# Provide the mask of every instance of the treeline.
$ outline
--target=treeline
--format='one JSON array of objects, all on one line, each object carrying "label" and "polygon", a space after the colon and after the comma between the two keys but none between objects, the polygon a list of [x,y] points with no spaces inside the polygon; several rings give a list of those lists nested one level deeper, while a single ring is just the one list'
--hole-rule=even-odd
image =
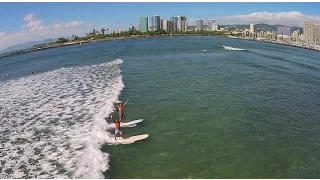
[{"label": "treeline", "polygon": [[88,33],[85,34],[87,35],[83,37],[75,36],[77,35],[72,35],[72,39],[68,38],[60,38],[54,43],[65,43],[70,42],[81,41],[92,40],[92,39],[96,40],[110,38],[124,37],[137,36],[142,36],[140,37],[149,36],[156,36],[165,35],[169,36],[170,34],[175,35],[193,35],[214,36],[224,36],[229,35],[236,36],[238,37],[242,35],[242,33],[234,33],[226,31],[188,31],[184,32],[180,31],[171,31],[159,30],[155,31],[141,32],[137,30],[128,30],[130,31],[115,32],[115,31],[109,34],[106,34],[95,31]]}]

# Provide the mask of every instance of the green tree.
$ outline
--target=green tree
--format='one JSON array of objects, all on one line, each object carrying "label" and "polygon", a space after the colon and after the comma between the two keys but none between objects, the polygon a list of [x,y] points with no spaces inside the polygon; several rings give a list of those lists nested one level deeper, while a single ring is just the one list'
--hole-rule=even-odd
[{"label": "green tree", "polygon": [[55,43],[65,43],[69,41],[65,38],[61,38],[63,37],[59,38],[58,39]]}]

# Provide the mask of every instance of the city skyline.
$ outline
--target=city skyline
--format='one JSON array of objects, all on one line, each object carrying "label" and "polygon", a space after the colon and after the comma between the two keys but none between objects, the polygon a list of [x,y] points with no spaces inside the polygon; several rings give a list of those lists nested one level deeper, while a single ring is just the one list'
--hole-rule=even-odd
[{"label": "city skyline", "polygon": [[[55,38],[64,35],[83,35],[93,29],[99,30],[103,28],[107,29],[111,32],[121,29],[127,30],[130,26],[138,27],[140,17],[148,17],[150,25],[152,15],[158,15],[165,20],[169,20],[174,16],[187,16],[187,26],[196,25],[196,19],[204,19],[204,24],[207,24],[207,19],[215,19],[216,24],[248,24],[255,23],[278,24],[303,27],[303,20],[310,20],[319,24],[320,18],[317,8],[319,3],[221,3],[212,2],[214,3],[1,3],[0,10],[0,16],[5,18],[0,21],[0,50],[13,45],[34,40],[40,40],[48,38]],[[66,11],[62,9],[72,9],[72,11]],[[159,9],[169,6],[173,8],[166,8]],[[117,11],[120,7],[121,11]],[[144,11],[140,10],[143,7]]]}]

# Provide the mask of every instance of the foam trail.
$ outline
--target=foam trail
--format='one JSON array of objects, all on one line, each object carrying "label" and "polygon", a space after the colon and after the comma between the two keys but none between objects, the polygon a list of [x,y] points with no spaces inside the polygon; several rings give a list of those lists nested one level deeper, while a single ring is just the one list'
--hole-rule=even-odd
[{"label": "foam trail", "polygon": [[0,143],[0,150],[1,163],[0,178],[104,178],[103,174],[109,167],[109,154],[103,153],[100,149],[103,144],[113,141],[113,139],[110,133],[106,131],[111,126],[103,119],[113,111],[113,102],[117,101],[120,94],[124,86],[122,79],[121,72],[119,67],[122,62],[121,58],[114,61],[97,65],[91,65],[79,67],[63,68],[48,72],[25,77],[15,80],[11,80],[0,84],[0,132],[2,136]]},{"label": "foam trail", "polygon": [[223,48],[227,50],[231,50],[240,51],[244,51],[247,49],[234,48],[235,47],[225,46],[223,44]]}]

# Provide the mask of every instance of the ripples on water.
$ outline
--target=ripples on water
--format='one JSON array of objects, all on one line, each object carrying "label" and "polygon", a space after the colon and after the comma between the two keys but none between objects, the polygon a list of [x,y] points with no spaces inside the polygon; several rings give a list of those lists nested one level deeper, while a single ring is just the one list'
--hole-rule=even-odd
[{"label": "ripples on water", "polygon": [[[18,56],[7,61],[1,61],[0,72],[9,72],[9,77],[0,82],[0,153],[1,159],[0,178],[105,178],[101,173],[109,169],[106,173],[112,178],[188,178],[319,178],[318,148],[320,124],[318,120],[320,109],[319,103],[320,65],[319,53],[296,48],[281,46],[273,44],[207,37],[178,37],[176,38],[154,38],[97,43],[53,49],[41,52],[46,54],[31,53],[25,56]],[[146,119],[151,123],[142,123],[140,128],[131,128],[131,133],[146,132],[153,138],[136,146],[108,146],[104,149],[109,155],[100,151],[101,145],[110,141],[110,135],[106,130],[109,126],[104,119],[112,110],[112,102],[116,101],[123,88],[122,75],[124,75],[127,88],[124,95],[135,101],[128,108],[128,115]],[[119,70],[122,60],[99,64],[106,59],[115,59],[120,56],[126,62]],[[56,69],[50,72],[27,76],[32,71],[41,72]],[[70,64],[98,64],[67,68]],[[139,164],[139,168],[132,172],[133,165]],[[125,153],[117,153],[123,150],[125,147]]]},{"label": "ripples on water", "polygon": [[100,147],[105,143],[110,140],[110,133],[106,131],[109,126],[103,118],[113,111],[113,102],[116,101],[120,93],[124,86],[119,66],[122,62],[121,58],[114,61],[97,65],[91,65],[79,67],[63,68],[6,82],[0,84],[0,100],[1,104],[0,113],[0,134],[2,135],[0,144],[1,156],[0,178],[103,178],[102,172],[106,171],[108,168],[109,155],[100,151]]}]

